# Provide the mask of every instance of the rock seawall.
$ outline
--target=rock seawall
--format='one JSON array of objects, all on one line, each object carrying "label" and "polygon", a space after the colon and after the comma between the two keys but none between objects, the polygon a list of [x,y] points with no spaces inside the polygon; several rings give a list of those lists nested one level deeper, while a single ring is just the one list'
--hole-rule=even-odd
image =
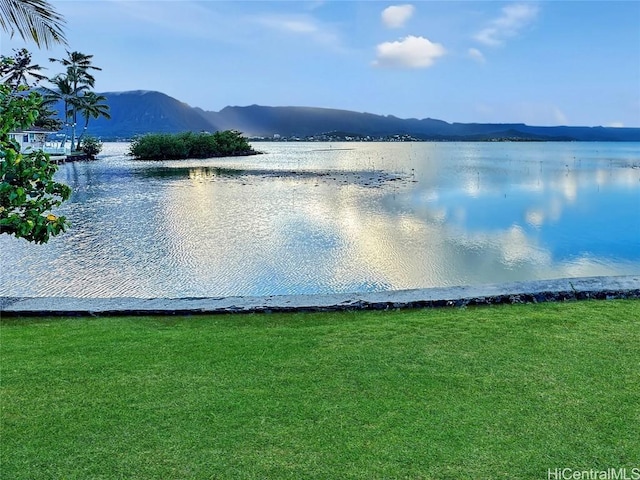
[{"label": "rock seawall", "polygon": [[357,310],[377,310],[467,306],[589,300],[640,299],[640,275],[611,277],[588,277],[514,283],[365,293],[343,294],[242,297],[181,298],[174,299],[160,298],[88,298],[38,297],[30,298],[0,297],[0,311],[3,316],[73,316],[222,314],[229,313],[309,312]]}]

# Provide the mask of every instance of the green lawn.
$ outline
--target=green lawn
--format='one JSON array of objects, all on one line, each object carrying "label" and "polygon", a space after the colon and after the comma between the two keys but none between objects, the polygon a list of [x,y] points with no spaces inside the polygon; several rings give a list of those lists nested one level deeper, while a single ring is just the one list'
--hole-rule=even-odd
[{"label": "green lawn", "polygon": [[640,467],[640,301],[591,301],[529,305],[407,311],[164,317],[3,319],[1,323],[1,479],[488,479],[547,479],[548,468],[599,469]]}]

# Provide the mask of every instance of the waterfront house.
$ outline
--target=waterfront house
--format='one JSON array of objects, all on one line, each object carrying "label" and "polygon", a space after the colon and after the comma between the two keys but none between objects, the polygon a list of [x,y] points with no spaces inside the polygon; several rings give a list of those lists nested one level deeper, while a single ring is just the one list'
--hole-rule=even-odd
[{"label": "waterfront house", "polygon": [[46,129],[38,127],[32,127],[28,129],[15,131],[9,133],[9,137],[17,142],[20,148],[20,152],[25,153],[41,150],[51,155],[64,155],[69,154],[69,148],[66,148],[64,139],[62,142],[48,142],[47,137],[54,132]]}]

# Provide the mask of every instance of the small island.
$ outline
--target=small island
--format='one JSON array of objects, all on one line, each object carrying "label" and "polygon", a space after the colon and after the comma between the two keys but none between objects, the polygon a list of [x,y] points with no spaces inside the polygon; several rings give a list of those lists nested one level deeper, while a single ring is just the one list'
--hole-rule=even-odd
[{"label": "small island", "polygon": [[136,159],[143,160],[177,160],[191,158],[205,158],[254,155],[262,153],[253,149],[241,132],[234,130],[227,130],[213,133],[203,132],[198,133],[190,132],[175,134],[148,134],[134,139],[131,144],[129,153]]}]

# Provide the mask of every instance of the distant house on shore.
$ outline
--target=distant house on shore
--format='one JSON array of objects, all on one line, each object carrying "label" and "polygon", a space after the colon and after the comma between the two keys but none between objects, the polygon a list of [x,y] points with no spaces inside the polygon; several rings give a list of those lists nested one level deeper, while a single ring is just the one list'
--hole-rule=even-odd
[{"label": "distant house on shore", "polygon": [[49,130],[38,127],[32,127],[28,129],[15,131],[9,133],[9,138],[14,140],[18,143],[21,153],[28,153],[39,150],[43,150],[45,153],[57,155],[69,154],[69,149],[64,146],[65,141],[61,142],[60,146],[56,146],[52,143],[47,141],[47,136],[53,133]]}]

